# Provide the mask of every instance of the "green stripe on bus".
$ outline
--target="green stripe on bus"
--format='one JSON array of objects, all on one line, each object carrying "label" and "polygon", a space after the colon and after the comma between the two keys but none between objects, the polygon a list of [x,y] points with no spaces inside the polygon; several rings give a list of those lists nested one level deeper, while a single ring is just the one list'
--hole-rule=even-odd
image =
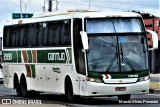
[{"label": "green stripe on bus", "polygon": [[30,65],[32,70],[32,77],[35,78],[36,76],[35,65]]},{"label": "green stripe on bus", "polygon": [[[68,48],[67,51],[65,49],[55,50],[37,50],[37,56],[36,54],[37,58],[36,56],[37,61],[35,62],[40,63],[72,63],[72,49],[70,48]],[[3,51],[3,62],[6,63],[22,63],[23,59],[24,60],[21,54],[22,54],[22,51]],[[31,50],[27,50],[27,58],[28,56],[27,61],[29,63],[33,63],[33,57],[32,52]]]},{"label": "green stripe on bus", "polygon": [[102,74],[102,73],[92,72],[88,72],[88,77],[98,78],[102,78],[102,75],[105,74],[103,75],[107,75],[107,74],[111,76],[112,79],[116,79],[125,78],[129,78],[142,77],[150,75],[149,74],[149,70],[145,71],[143,71],[139,73],[135,73],[129,74],[125,73],[127,74],[114,74],[104,73]]},{"label": "green stripe on bus", "polygon": [[28,58],[28,63],[32,63],[32,55],[31,50],[27,50]]},{"label": "green stripe on bus", "polygon": [[18,63],[21,63],[22,59],[21,61],[21,51],[18,51]]},{"label": "green stripe on bus", "polygon": [[113,79],[122,78],[135,78],[137,75],[137,77],[141,77],[149,75],[149,71],[140,71],[140,73],[136,73],[128,74],[110,74]]},{"label": "green stripe on bus", "polygon": [[98,78],[102,78],[103,77],[102,74],[95,72],[88,72],[88,77]]},{"label": "green stripe on bus", "polygon": [[3,62],[17,63],[18,61],[18,52],[16,51],[3,51]]},{"label": "green stripe on bus", "polygon": [[66,55],[65,50],[38,50],[37,53],[37,62],[40,63],[66,63]]},{"label": "green stripe on bus", "polygon": [[138,74],[140,78],[141,77],[142,77],[150,75],[149,69],[148,71],[144,71]]}]

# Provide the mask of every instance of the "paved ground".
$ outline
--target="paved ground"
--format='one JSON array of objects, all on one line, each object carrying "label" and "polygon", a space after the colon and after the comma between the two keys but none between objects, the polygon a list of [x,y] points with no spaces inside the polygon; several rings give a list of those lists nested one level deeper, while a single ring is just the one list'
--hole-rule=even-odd
[{"label": "paved ground", "polygon": [[151,83],[150,88],[150,92],[153,93],[160,94],[160,73],[155,73],[157,74],[150,74],[150,79]]},{"label": "paved ground", "polygon": [[160,82],[160,73],[156,74],[150,74],[151,80],[151,81]]}]

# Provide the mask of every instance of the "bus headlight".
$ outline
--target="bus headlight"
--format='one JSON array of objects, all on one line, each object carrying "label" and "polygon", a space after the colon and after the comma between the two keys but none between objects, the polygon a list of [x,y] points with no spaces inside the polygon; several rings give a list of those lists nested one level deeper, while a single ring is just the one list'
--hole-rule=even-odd
[{"label": "bus headlight", "polygon": [[138,78],[138,82],[149,80],[151,78],[148,76],[143,76],[145,77],[140,77]]},{"label": "bus headlight", "polygon": [[88,76],[87,81],[94,82],[103,83],[102,79],[101,78],[97,78],[89,77]]}]

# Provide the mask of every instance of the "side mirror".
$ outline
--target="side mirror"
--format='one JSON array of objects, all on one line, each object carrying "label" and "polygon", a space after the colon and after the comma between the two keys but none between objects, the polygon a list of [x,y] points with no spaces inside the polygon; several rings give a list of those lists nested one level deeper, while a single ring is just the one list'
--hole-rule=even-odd
[{"label": "side mirror", "polygon": [[152,41],[153,45],[152,43],[152,48],[149,48],[149,50],[159,49],[158,48],[158,36],[156,32],[149,30],[146,31],[152,35]]},{"label": "side mirror", "polygon": [[83,51],[90,49],[89,48],[88,41],[88,37],[86,32],[82,31],[80,31],[82,41],[83,47]]}]

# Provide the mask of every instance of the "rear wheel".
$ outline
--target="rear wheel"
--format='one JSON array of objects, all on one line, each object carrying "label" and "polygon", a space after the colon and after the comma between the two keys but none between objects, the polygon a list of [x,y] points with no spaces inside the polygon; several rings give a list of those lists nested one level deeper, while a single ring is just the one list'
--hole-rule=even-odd
[{"label": "rear wheel", "polygon": [[118,99],[124,101],[128,101],[129,100],[131,95],[120,95],[119,94]]},{"label": "rear wheel", "polygon": [[27,97],[29,93],[27,90],[27,83],[24,75],[22,75],[20,82],[20,86],[22,94],[23,97]]},{"label": "rear wheel", "polygon": [[19,82],[18,81],[17,79],[15,87],[17,95],[17,96],[21,97],[22,95],[21,87]]},{"label": "rear wheel", "polygon": [[23,83],[19,86],[21,86],[22,96],[25,97],[27,96],[27,85],[24,83]]}]

